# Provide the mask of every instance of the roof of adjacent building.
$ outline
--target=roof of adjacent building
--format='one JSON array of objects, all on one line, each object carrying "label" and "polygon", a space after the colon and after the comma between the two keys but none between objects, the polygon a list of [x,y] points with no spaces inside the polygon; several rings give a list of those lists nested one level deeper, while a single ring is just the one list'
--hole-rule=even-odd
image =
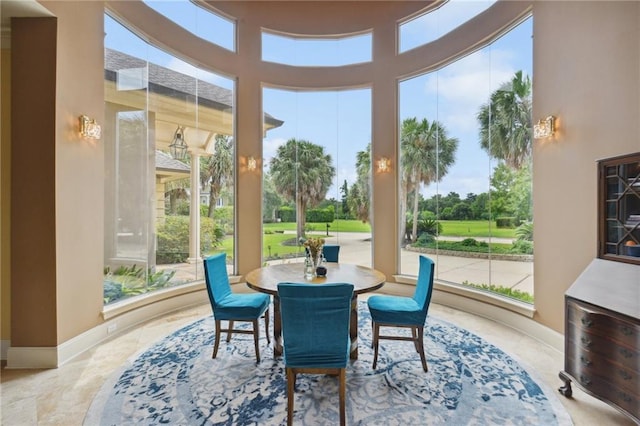
[{"label": "roof of adjacent building", "polygon": [[[193,99],[197,96],[198,104],[221,110],[229,110],[233,108],[233,94],[232,90],[224,88],[186,74],[178,72],[116,50],[105,48],[105,79],[116,82],[118,71],[122,70],[148,68],[148,88],[151,92],[176,98]],[[284,122],[275,118],[269,114],[265,112],[265,123],[273,127],[280,127]]]}]

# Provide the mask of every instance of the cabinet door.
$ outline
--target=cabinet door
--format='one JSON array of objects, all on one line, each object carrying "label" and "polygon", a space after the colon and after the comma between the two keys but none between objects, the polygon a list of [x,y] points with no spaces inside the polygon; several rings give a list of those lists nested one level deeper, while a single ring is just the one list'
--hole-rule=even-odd
[{"label": "cabinet door", "polygon": [[628,156],[620,157],[614,159],[604,160],[599,163],[599,176],[600,180],[599,191],[599,257],[614,260],[640,264],[640,153]]}]

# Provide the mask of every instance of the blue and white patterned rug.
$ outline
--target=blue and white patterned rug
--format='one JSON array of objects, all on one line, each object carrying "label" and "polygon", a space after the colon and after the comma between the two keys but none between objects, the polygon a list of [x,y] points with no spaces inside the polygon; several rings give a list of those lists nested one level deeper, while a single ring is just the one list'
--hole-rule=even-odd
[{"label": "blue and white patterned rug", "polygon": [[[359,305],[359,358],[347,368],[347,425],[572,425],[570,417],[552,393],[542,389],[516,361],[479,337],[442,320],[429,316],[425,329],[425,347],[429,370],[426,374],[422,369],[419,357],[411,343],[381,340],[377,370],[372,370],[371,325],[366,303],[361,301]],[[285,425],[287,420],[286,379],[282,358],[274,359],[272,346],[268,346],[262,329],[261,350],[262,362],[256,366],[252,335],[236,334],[228,344],[223,337],[217,359],[211,359],[215,322],[209,317],[180,329],[129,361],[121,371],[105,384],[92,403],[84,422],[86,426],[109,425]],[[299,375],[297,380],[294,425],[333,425],[338,423],[338,386],[336,377],[316,375]]]}]

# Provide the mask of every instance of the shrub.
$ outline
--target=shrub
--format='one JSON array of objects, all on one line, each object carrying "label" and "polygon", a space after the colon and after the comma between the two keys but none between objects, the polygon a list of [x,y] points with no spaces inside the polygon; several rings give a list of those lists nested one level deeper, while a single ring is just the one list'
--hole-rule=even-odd
[{"label": "shrub", "polygon": [[521,224],[515,231],[515,234],[518,240],[529,241],[533,241],[533,223],[531,222]]},{"label": "shrub", "polygon": [[497,228],[515,228],[520,224],[520,220],[514,217],[500,217],[496,218],[496,224]]},{"label": "shrub", "polygon": [[435,241],[435,237],[434,236],[426,232],[421,234],[417,240],[417,246],[424,246]]},{"label": "shrub", "polygon": [[170,285],[170,281],[177,271],[161,271],[153,272],[151,268],[148,269],[145,278],[145,271],[140,267],[135,264],[131,266],[121,266],[111,273],[109,266],[104,269],[105,275],[103,286],[103,299],[105,304],[118,300],[125,297],[132,296],[167,287]]},{"label": "shrub", "polygon": [[276,214],[277,218],[278,218],[283,222],[296,222],[296,213],[295,209],[287,206],[282,206],[277,210]]},{"label": "shrub", "polygon": [[332,223],[335,218],[335,210],[333,206],[328,207],[323,209],[310,209],[306,211],[306,222],[323,223]]},{"label": "shrub", "polygon": [[485,248],[488,247],[488,243],[483,241],[478,241],[473,238],[467,238],[460,242],[460,245],[467,247],[481,247]]},{"label": "shrub", "polygon": [[534,296],[529,293],[507,287],[499,286],[491,284],[478,284],[470,283],[464,280],[462,284],[483,290],[485,290],[503,295],[512,298],[528,303],[534,303]]},{"label": "shrub", "polygon": [[[163,223],[158,226],[157,233],[157,241],[156,262],[160,264],[181,263],[187,260],[189,253],[189,217],[183,216],[168,216]],[[201,218],[200,237],[200,252],[207,252],[220,245],[225,234],[223,229],[215,225],[211,218],[205,217]]]},{"label": "shrub", "polygon": [[534,246],[532,241],[522,240],[517,239],[519,240],[514,241],[512,245],[511,251],[512,253],[525,254],[533,254],[534,250]]}]

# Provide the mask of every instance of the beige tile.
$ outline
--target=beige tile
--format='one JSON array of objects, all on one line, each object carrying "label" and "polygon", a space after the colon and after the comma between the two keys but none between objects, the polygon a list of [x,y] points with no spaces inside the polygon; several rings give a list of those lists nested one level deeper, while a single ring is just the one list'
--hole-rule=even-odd
[{"label": "beige tile", "polygon": [[[63,426],[82,425],[87,410],[103,383],[120,369],[127,360],[167,335],[188,324],[211,314],[210,306],[204,305],[177,312],[173,312],[115,336],[74,359],[58,369],[44,370],[2,370],[0,378],[1,425],[59,425]],[[482,337],[522,363],[540,384],[553,392],[562,384],[557,375],[563,365],[562,353],[508,327],[480,317],[433,303],[430,314],[464,328]],[[574,396],[571,400],[557,394],[557,398],[570,414],[576,426],[614,425],[629,426],[635,424],[630,419],[609,406],[574,387]]]}]

